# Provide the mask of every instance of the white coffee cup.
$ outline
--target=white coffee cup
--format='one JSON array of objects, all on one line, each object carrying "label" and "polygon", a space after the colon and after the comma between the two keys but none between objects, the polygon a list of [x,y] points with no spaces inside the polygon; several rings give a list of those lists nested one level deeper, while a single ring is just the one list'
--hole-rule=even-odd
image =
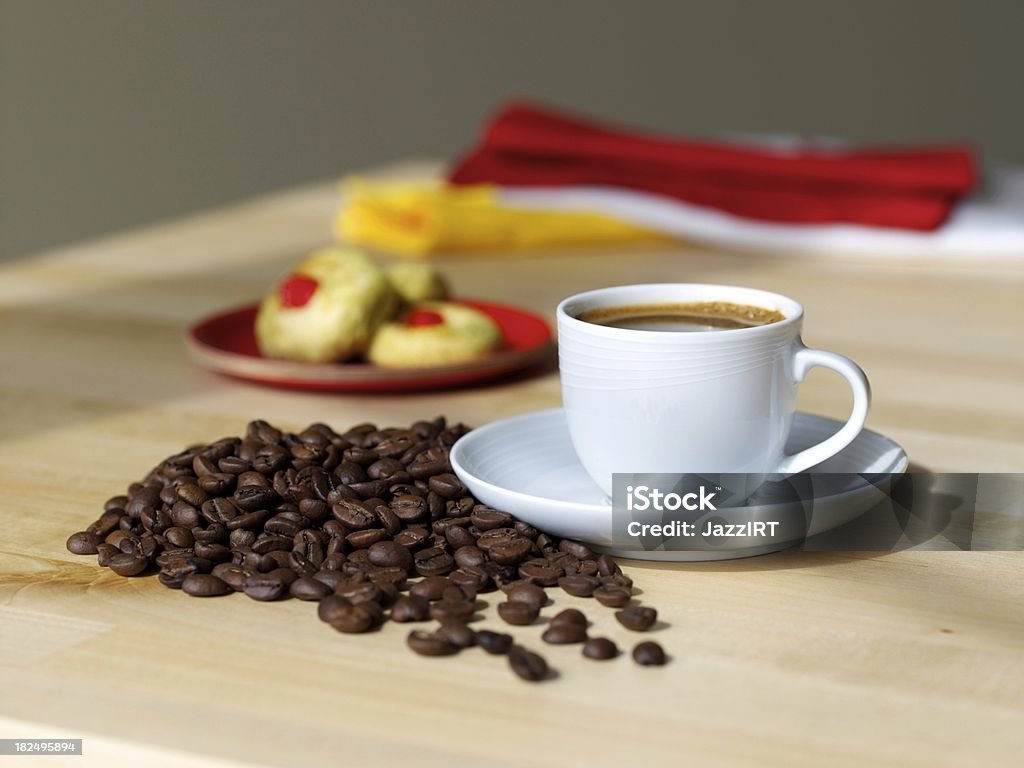
[{"label": "white coffee cup", "polygon": [[[558,305],[559,365],[564,406],[572,443],[584,468],[605,493],[612,495],[612,473],[731,473],[788,474],[803,471],[840,452],[864,427],[870,401],[870,386],[864,373],[852,360],[835,353],[805,347],[800,337],[804,308],[791,298],[761,290],[723,285],[670,283],[622,286],[596,290],[569,297]],[[632,305],[723,302],[779,311],[785,319],[749,328],[696,332],[627,329],[580,320],[579,315],[590,310]],[[853,406],[849,419],[836,434],[805,450],[787,456],[784,451],[794,413],[798,385],[815,366],[833,369],[847,380],[853,392]]]}]

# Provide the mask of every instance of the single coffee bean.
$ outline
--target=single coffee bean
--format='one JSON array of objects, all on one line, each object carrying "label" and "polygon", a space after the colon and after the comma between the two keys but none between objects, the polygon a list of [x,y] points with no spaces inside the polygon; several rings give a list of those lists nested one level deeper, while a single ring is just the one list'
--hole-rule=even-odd
[{"label": "single coffee bean", "polygon": [[477,505],[473,510],[471,517],[472,524],[482,531],[488,531],[494,529],[510,527],[514,525],[514,518],[510,514],[492,509],[483,505]]},{"label": "single coffee bean", "polygon": [[589,623],[584,614],[578,610],[573,608],[569,608],[561,611],[550,620],[550,626],[571,626],[586,629]]},{"label": "single coffee bean", "polygon": [[477,644],[476,632],[463,623],[457,621],[453,622],[442,622],[440,627],[436,631],[437,636],[452,643],[460,648],[464,648],[471,647]]},{"label": "single coffee bean", "polygon": [[601,584],[607,586],[619,586],[630,590],[634,584],[631,578],[621,573],[608,576],[600,576]]},{"label": "single coffee bean", "polygon": [[238,489],[247,488],[260,488],[267,489],[271,488],[271,483],[263,473],[254,470],[250,470],[239,474],[237,481],[237,485]]},{"label": "single coffee bean", "polygon": [[78,555],[89,555],[98,553],[98,547],[104,540],[97,534],[86,531],[82,531],[74,534],[66,540],[66,548],[72,553]]},{"label": "single coffee bean", "polygon": [[206,475],[200,478],[198,484],[202,490],[211,495],[228,494],[235,490],[237,478],[233,475],[228,473],[221,473],[217,472]]},{"label": "single coffee bean", "polygon": [[139,555],[121,553],[110,558],[109,568],[119,575],[127,577],[136,576],[146,570],[149,565],[149,560],[145,557]]},{"label": "single coffee bean", "polygon": [[322,569],[312,576],[317,580],[322,582],[326,585],[331,588],[332,592],[348,582],[348,576],[343,572],[339,570]]},{"label": "single coffee bean", "polygon": [[416,572],[423,576],[431,576],[444,575],[454,569],[455,565],[454,558],[438,546],[417,551],[414,556]]},{"label": "single coffee bean", "polygon": [[181,500],[194,507],[200,507],[208,498],[208,494],[198,484],[188,483],[178,486],[177,491],[177,497]]},{"label": "single coffee bean", "polygon": [[251,512],[258,509],[270,509],[279,502],[279,495],[271,488],[266,488],[258,486],[247,486],[237,489],[232,497],[235,506],[245,512]]},{"label": "single coffee bean", "polygon": [[569,554],[580,560],[594,560],[598,556],[588,547],[582,543],[563,538],[559,545],[559,551]]},{"label": "single coffee bean", "polygon": [[332,595],[321,600],[318,607],[318,614],[321,619],[332,626],[335,630],[345,633],[363,633],[373,628],[380,614],[380,607],[373,602],[359,603],[355,604],[343,597],[336,595]]},{"label": "single coffee bean", "polygon": [[573,575],[560,578],[557,583],[565,592],[578,597],[591,597],[597,588],[601,587],[600,581],[595,577],[580,575]]},{"label": "single coffee bean", "polygon": [[239,515],[239,509],[229,498],[217,497],[207,500],[200,508],[200,512],[203,518],[212,523],[217,523],[224,524],[229,522]]},{"label": "single coffee bean", "polygon": [[614,559],[609,555],[601,555],[597,560],[597,572],[601,575],[613,575],[616,573],[622,573],[623,569],[618,566]]},{"label": "single coffee bean", "polygon": [[189,529],[182,527],[172,526],[165,531],[163,535],[171,546],[178,548],[185,548],[192,547],[195,542],[193,535]]},{"label": "single coffee bean", "polygon": [[369,556],[370,562],[377,566],[384,567],[398,567],[407,571],[412,570],[414,561],[411,553],[404,547],[391,541],[380,541],[369,546]]},{"label": "single coffee bean", "polygon": [[415,584],[410,589],[410,594],[420,596],[432,602],[441,599],[446,589],[452,585],[451,581],[445,577],[441,576],[427,576]]},{"label": "single coffee bean", "polygon": [[638,606],[628,606],[616,612],[615,616],[621,625],[628,629],[635,631],[645,631],[651,628],[655,623],[657,619],[657,613],[656,609],[650,607],[637,605]]},{"label": "single coffee bean", "polygon": [[122,516],[118,511],[109,511],[103,513],[97,520],[86,529],[87,532],[94,534],[102,539],[119,527]]},{"label": "single coffee bean", "polygon": [[204,543],[196,542],[194,546],[194,551],[197,556],[211,561],[216,563],[229,562],[232,558],[232,552],[230,548],[222,544]]},{"label": "single coffee bean", "polygon": [[240,475],[251,470],[251,463],[241,458],[233,456],[227,456],[217,461],[217,467],[222,472],[235,475]]},{"label": "single coffee bean", "polygon": [[658,643],[651,641],[647,641],[638,644],[632,652],[632,656],[635,662],[644,666],[660,666],[665,664],[667,660],[665,652]]},{"label": "single coffee bean", "polygon": [[549,668],[543,657],[520,646],[514,646],[508,652],[509,664],[514,673],[522,679],[531,682],[536,682],[544,679],[549,673]]},{"label": "single coffee bean", "polygon": [[512,646],[513,642],[513,638],[510,634],[501,633],[489,630],[480,630],[476,632],[477,644],[489,654],[496,655],[507,653]]},{"label": "single coffee bean", "polygon": [[612,640],[602,637],[591,637],[586,640],[583,646],[582,653],[587,658],[598,660],[606,660],[616,657],[619,653],[618,647]]},{"label": "single coffee bean", "polygon": [[548,643],[555,644],[566,644],[579,643],[585,641],[587,637],[586,629],[577,625],[571,624],[564,624],[556,625],[552,624],[542,635],[542,640]]},{"label": "single coffee bean", "polygon": [[127,495],[118,495],[110,498],[104,504],[104,511],[108,512],[113,511],[120,513],[124,513],[129,500]]},{"label": "single coffee bean", "polygon": [[412,594],[400,596],[391,608],[390,618],[394,621],[401,623],[427,621],[430,617],[430,602],[425,598]]},{"label": "single coffee bean", "polygon": [[475,547],[476,539],[472,533],[466,528],[460,525],[453,525],[444,529],[443,532],[450,547],[457,552],[460,548],[467,547]]},{"label": "single coffee bean", "polygon": [[480,548],[474,545],[469,545],[460,547],[454,551],[454,560],[459,568],[481,567],[486,561],[486,555]]},{"label": "single coffee bean", "polygon": [[428,483],[429,489],[445,499],[458,499],[466,493],[466,489],[454,474],[449,472],[435,475],[429,478]]},{"label": "single coffee bean", "polygon": [[421,630],[414,630],[408,635],[407,642],[408,647],[419,655],[430,656],[444,656],[459,653],[460,647],[448,640],[433,633],[429,633]]},{"label": "single coffee bean", "polygon": [[529,556],[534,544],[528,539],[520,535],[511,528],[502,528],[485,532],[477,541],[477,546],[488,554],[491,560],[501,565],[512,565],[520,563]]},{"label": "single coffee bean", "polygon": [[560,570],[547,565],[545,561],[530,561],[520,565],[518,571],[520,578],[534,583],[541,586],[555,586],[560,578],[564,573]]},{"label": "single coffee bean", "polygon": [[332,589],[326,584],[316,579],[308,577],[301,577],[292,582],[289,588],[290,595],[304,601],[318,601],[332,594]]},{"label": "single coffee bean", "polygon": [[475,599],[475,595],[479,592],[487,591],[492,585],[490,575],[482,568],[478,568],[471,567],[457,569],[449,573],[448,577],[454,584],[458,586],[468,595],[472,593],[472,599]]},{"label": "single coffee bean", "polygon": [[207,597],[220,596],[232,593],[234,589],[221,579],[211,574],[194,573],[186,577],[182,583],[181,590],[187,594],[198,597]]},{"label": "single coffee bean", "polygon": [[207,475],[218,472],[218,467],[210,458],[200,455],[194,457],[192,464],[193,471],[197,477],[201,478]]},{"label": "single coffee bean", "polygon": [[254,573],[246,578],[243,588],[244,593],[251,598],[258,601],[274,601],[282,598],[287,592],[289,586],[276,570],[268,573]]},{"label": "single coffee bean", "polygon": [[376,528],[352,532],[345,538],[353,549],[367,549],[377,543],[382,543],[387,536],[386,530]]},{"label": "single coffee bean", "polygon": [[298,552],[293,551],[287,554],[287,561],[288,567],[296,573],[300,577],[311,578],[319,569],[314,563]]},{"label": "single coffee bean", "polygon": [[424,458],[424,454],[422,454],[408,466],[408,472],[414,479],[428,481],[428,488],[430,478],[440,475],[450,469],[450,465],[447,458]]},{"label": "single coffee bean", "polygon": [[469,621],[475,613],[475,607],[473,602],[466,600],[443,599],[430,605],[430,617],[439,622],[454,621]]},{"label": "single coffee bean", "polygon": [[370,581],[361,581],[349,580],[339,585],[335,590],[335,594],[348,599],[351,603],[356,604],[366,602],[374,602],[378,603],[382,602],[383,596],[381,588],[376,584]]},{"label": "single coffee bean", "polygon": [[505,585],[502,589],[506,593],[508,602],[521,602],[529,604],[539,609],[548,603],[548,598],[544,589],[529,581],[521,580]]},{"label": "single coffee bean", "polygon": [[244,590],[245,580],[251,575],[255,573],[254,569],[248,567],[236,565],[232,563],[222,563],[215,566],[212,571],[212,574],[226,583],[236,592],[240,592]]},{"label": "single coffee bean", "polygon": [[628,604],[631,599],[631,590],[623,587],[612,585],[602,585],[594,591],[593,596],[598,602],[607,607],[611,607],[620,608]]},{"label": "single coffee bean", "polygon": [[430,533],[425,529],[417,527],[412,527],[399,532],[394,538],[394,542],[403,546],[411,551],[415,551],[427,545],[431,540]]},{"label": "single coffee bean", "polygon": [[497,609],[498,614],[506,623],[523,626],[531,624],[537,619],[539,612],[539,608],[534,605],[523,602],[505,602],[498,604]]}]

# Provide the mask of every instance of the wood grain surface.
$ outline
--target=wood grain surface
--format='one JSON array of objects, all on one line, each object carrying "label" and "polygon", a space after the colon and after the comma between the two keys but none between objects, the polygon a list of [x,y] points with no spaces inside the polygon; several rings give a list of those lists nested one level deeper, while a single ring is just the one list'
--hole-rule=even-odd
[{"label": "wood grain surface", "polygon": [[[584,660],[575,647],[544,647],[560,679],[534,687],[516,680],[501,659],[477,651],[439,660],[416,657],[406,649],[401,625],[363,636],[341,636],[316,619],[314,606],[296,601],[260,605],[240,595],[203,601],[163,588],[152,578],[124,579],[64,550],[65,538],[95,518],[103,501],[184,445],[239,433],[253,417],[296,428],[318,419],[340,427],[364,420],[398,425],[439,414],[474,425],[559,403],[557,374],[462,390],[411,396],[344,396],[286,392],[240,384],[199,370],[185,358],[182,331],[200,315],[256,298],[308,249],[326,240],[337,200],[334,185],[320,185],[54,252],[0,267],[0,737],[84,737],[86,757],[38,757],[40,765],[498,765],[720,765],[843,766],[1020,765],[1024,740],[1024,553],[779,554],[734,562],[665,565],[626,562],[645,601],[658,607],[667,625],[652,634],[673,656],[665,669],[643,669],[624,657],[608,664]],[[929,265],[857,258],[738,254],[680,245],[554,253],[467,256],[441,260],[458,292],[552,313],[557,300],[579,290],[627,282],[698,281],[744,284],[786,293],[806,305],[805,341],[849,355],[866,369],[876,394],[868,425],[903,443],[916,466],[936,470],[1024,472],[1024,256],[1019,267],[966,261]],[[827,374],[813,374],[801,390],[800,408],[842,418],[850,403],[845,385]],[[598,630],[628,648],[637,641],[597,605],[590,606]],[[539,631],[513,627],[516,638],[539,647]]]}]

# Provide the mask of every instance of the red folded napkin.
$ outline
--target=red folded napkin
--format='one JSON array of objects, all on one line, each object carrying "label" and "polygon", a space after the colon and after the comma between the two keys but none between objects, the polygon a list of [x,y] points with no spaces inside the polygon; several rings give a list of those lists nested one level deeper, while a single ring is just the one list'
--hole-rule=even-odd
[{"label": "red folded napkin", "polygon": [[730,143],[667,138],[612,128],[526,103],[511,103],[488,123],[479,146],[458,162],[448,178],[454,184],[494,183],[499,185],[553,187],[583,185],[617,186],[657,194],[755,219],[791,223],[849,223],[930,231],[943,224],[956,202],[973,188],[976,180],[975,160],[969,147],[841,149],[804,148],[793,151],[758,148]]}]

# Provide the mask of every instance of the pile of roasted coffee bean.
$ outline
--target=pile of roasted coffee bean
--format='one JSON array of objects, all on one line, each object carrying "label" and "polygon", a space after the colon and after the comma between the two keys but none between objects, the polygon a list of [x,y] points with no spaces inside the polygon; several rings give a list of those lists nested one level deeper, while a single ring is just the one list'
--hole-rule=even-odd
[{"label": "pile of roasted coffee bean", "polygon": [[[314,424],[297,434],[282,431],[261,420],[249,423],[244,437],[229,437],[168,457],[123,495],[109,499],[99,520],[67,540],[69,552],[98,555],[98,563],[125,577],[156,572],[161,584],[201,598],[241,592],[260,602],[293,597],[318,603],[319,618],[341,633],[372,631],[384,622],[436,622],[434,630],[412,630],[406,643],[416,653],[429,656],[451,655],[473,645],[507,658],[512,670],[524,680],[543,680],[551,675],[543,657],[514,643],[511,634],[471,627],[482,605],[477,594],[499,590],[506,593],[496,612],[508,625],[533,625],[549,598],[545,588],[558,587],[571,595],[591,598],[613,609],[621,626],[643,633],[658,620],[655,609],[633,603],[632,582],[609,556],[598,556],[582,543],[552,537],[504,512],[476,502],[452,472],[448,450],[468,429],[440,418],[399,429],[362,424],[340,434],[323,424]],[[581,611],[569,608],[552,617],[541,638],[551,644],[580,644],[587,659],[611,659],[620,653],[613,640],[589,634],[591,624]],[[633,651],[633,660],[642,665],[664,665],[665,653],[655,642],[640,642]]]}]

